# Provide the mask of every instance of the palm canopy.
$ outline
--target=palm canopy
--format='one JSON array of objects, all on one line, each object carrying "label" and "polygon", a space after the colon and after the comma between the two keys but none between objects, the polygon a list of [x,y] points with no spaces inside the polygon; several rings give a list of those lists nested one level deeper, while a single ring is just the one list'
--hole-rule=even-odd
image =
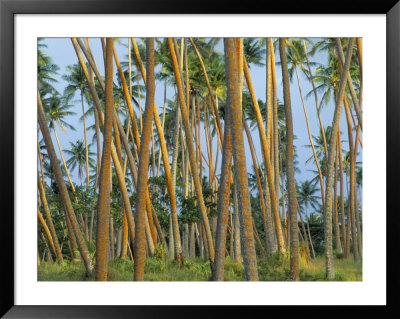
[{"label": "palm canopy", "polygon": [[76,115],[76,113],[69,110],[73,106],[69,102],[70,99],[68,97],[62,96],[57,92],[55,92],[49,97],[42,100],[43,105],[47,120],[49,124],[49,128],[55,130],[56,123],[66,134],[66,127],[72,130],[76,129],[66,121],[64,119],[69,116]]},{"label": "palm canopy", "polygon": [[59,67],[52,62],[52,58],[46,55],[42,49],[47,47],[47,45],[43,43],[44,38],[38,38],[37,59],[37,64],[38,88],[40,92],[42,97],[51,92],[55,91],[51,84],[58,82],[55,77],[58,73]]},{"label": "palm canopy", "polygon": [[306,210],[310,206],[316,210],[320,209],[320,205],[319,201],[320,197],[315,195],[320,190],[316,187],[316,183],[308,180],[303,181],[300,185],[296,185],[297,187],[297,196],[298,202],[300,206],[304,206]]},{"label": "palm canopy", "polygon": [[[72,171],[78,168],[78,176],[82,185],[83,171],[83,167],[85,166],[86,162],[86,149],[83,141],[78,139],[75,143],[71,142],[70,143],[71,148],[69,149],[63,150],[64,152],[70,156],[70,158],[66,161],[68,168]],[[89,164],[90,168],[95,166],[95,161],[90,157],[96,154],[90,151],[88,152],[89,158]]]},{"label": "palm canopy", "polygon": [[[83,95],[85,95],[85,92],[88,91],[88,85],[82,68],[80,64],[78,62],[77,64],[69,65],[65,68],[68,73],[63,75],[62,79],[68,83],[63,93],[67,96],[74,96],[74,95],[78,90]],[[88,63],[87,65],[86,64],[87,68],[89,67]]]}]

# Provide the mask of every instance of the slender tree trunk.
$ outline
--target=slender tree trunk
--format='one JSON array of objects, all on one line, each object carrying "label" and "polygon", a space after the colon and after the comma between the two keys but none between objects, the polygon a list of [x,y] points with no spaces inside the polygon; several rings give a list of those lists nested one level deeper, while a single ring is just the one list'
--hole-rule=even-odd
[{"label": "slender tree trunk", "polygon": [[356,163],[354,151],[353,138],[352,127],[350,117],[350,112],[346,97],[344,99],[344,103],[348,129],[349,150],[350,154],[350,197],[349,202],[351,214],[351,224],[353,243],[353,255],[356,262],[359,260],[358,249],[358,242],[355,222],[355,167]]},{"label": "slender tree trunk", "polygon": [[63,259],[56,232],[52,219],[49,207],[47,201],[44,186],[42,181],[40,178],[39,173],[37,174],[38,178],[38,184],[39,192],[41,200],[45,213],[46,218],[49,225],[50,233],[54,243],[55,250],[55,254],[57,258],[59,263],[63,263]]},{"label": "slender tree trunk", "polygon": [[240,80],[240,76],[242,72],[243,58],[243,44],[242,39],[224,39],[225,62],[226,70],[228,106],[231,113],[232,119],[231,125],[232,135],[233,156],[235,167],[235,181],[238,185],[238,198],[240,214],[241,236],[241,245],[243,253],[245,279],[249,281],[258,281],[258,274],[252,224],[250,197],[248,187],[248,182],[246,162],[244,147],[241,101],[241,96],[242,84]]},{"label": "slender tree trunk", "polygon": [[325,205],[324,189],[323,180],[322,174],[317,155],[315,149],[311,133],[310,126],[308,119],[307,111],[302,92],[298,73],[297,68],[295,65],[295,70],[298,86],[301,99],[304,113],[307,126],[307,130],[310,144],[313,152],[314,161],[318,171],[318,173],[320,184],[322,207],[326,206]]},{"label": "slender tree trunk", "polygon": [[212,280],[217,281],[224,281],[224,275],[225,252],[226,244],[226,234],[228,222],[230,189],[230,175],[232,163],[232,145],[231,122],[230,111],[227,107],[225,113],[224,134],[221,169],[221,177],[220,186],[218,194],[218,200],[217,207],[218,215],[217,228],[215,240],[215,257]]},{"label": "slender tree trunk", "polygon": [[57,252],[49,229],[42,215],[39,210],[37,212],[39,221],[42,226],[44,230],[49,243],[55,256],[57,256],[58,253]]},{"label": "slender tree trunk", "polygon": [[342,151],[340,133],[340,129],[338,129],[338,143],[337,141],[339,167],[340,175],[340,200],[341,220],[342,236],[344,252],[344,257],[348,259],[347,250],[346,227],[345,222],[345,218],[344,197],[344,191],[343,170],[343,166]]},{"label": "slender tree trunk", "polygon": [[[265,133],[262,117],[251,79],[246,60],[244,58],[243,64],[244,68],[244,72],[249,90],[250,92],[254,108],[256,113],[256,117],[261,139],[263,152],[266,165],[268,181],[268,186],[270,195],[276,230],[279,248],[280,252],[284,252],[286,249],[283,237],[281,224],[280,222],[279,209],[277,205],[275,189],[273,173],[273,168],[271,162],[270,151],[268,147],[267,137]],[[267,203],[266,205],[267,209],[268,207]]]},{"label": "slender tree trunk", "polygon": [[297,230],[298,226],[297,219],[297,207],[296,190],[293,159],[293,125],[290,94],[290,84],[288,75],[286,51],[286,38],[280,38],[279,43],[280,55],[281,61],[283,82],[284,98],[286,121],[286,129],[287,141],[286,150],[287,180],[287,185],[289,201],[290,228],[291,238],[290,258],[291,278],[294,282],[299,280],[299,266],[298,237]]},{"label": "slender tree trunk", "polygon": [[193,145],[193,139],[191,129],[190,129],[188,116],[181,79],[180,72],[178,66],[174,48],[173,49],[172,39],[168,37],[168,42],[173,64],[175,76],[178,88],[180,104],[180,107],[186,135],[186,139],[189,155],[190,161],[190,165],[192,170],[196,191],[198,202],[200,209],[201,216],[205,229],[208,247],[210,254],[211,262],[215,261],[214,260],[214,249],[209,222],[204,201],[200,179],[196,173],[198,170]]},{"label": "slender tree trunk", "polygon": [[103,136],[103,141],[102,164],[100,171],[100,179],[98,205],[97,218],[96,254],[96,281],[107,281],[108,257],[109,240],[110,206],[110,201],[111,181],[109,177],[111,166],[111,146],[112,136],[114,99],[113,101],[113,63],[112,58],[113,42],[113,38],[106,38],[106,45],[105,96],[105,108]]},{"label": "slender tree trunk", "polygon": [[47,150],[50,160],[51,165],[55,173],[56,179],[61,196],[63,202],[66,209],[67,214],[70,219],[72,228],[77,240],[79,247],[80,252],[85,265],[86,271],[87,276],[90,276],[93,270],[93,263],[91,258],[87,247],[79,227],[70,199],[67,188],[64,181],[60,165],[59,165],[58,161],[53,144],[51,139],[50,132],[47,125],[43,108],[39,92],[37,96],[38,100],[38,119]]},{"label": "slender tree trunk", "polygon": [[308,57],[307,48],[305,42],[303,38],[303,43],[304,51],[307,62],[309,74],[309,78],[312,85],[313,90],[315,99],[315,104],[318,118],[320,126],[320,130],[322,134],[324,146],[324,152],[326,159],[327,157],[327,150],[328,150],[326,138],[325,131],[320,114],[320,108],[318,100],[317,90],[316,90],[314,82],[311,68],[310,63]]},{"label": "slender tree trunk", "polygon": [[237,187],[236,183],[233,183],[233,190],[234,210],[234,259],[236,263],[241,263],[242,261],[241,249],[240,242],[240,232],[239,209]]},{"label": "slender tree trunk", "polygon": [[[334,151],[336,146],[339,123],[341,111],[346,84],[347,75],[349,70],[354,39],[352,38],[349,42],[349,47],[347,53],[342,75],[341,78],[335,107],[334,116],[332,124],[332,136],[329,145],[327,167],[326,190],[326,202],[324,212],[324,229],[325,251],[326,277],[331,280],[334,279],[335,275],[333,262],[332,239],[332,197],[333,175],[335,155]],[[336,41],[337,48],[341,46],[339,37]]]},{"label": "slender tree trunk", "polygon": [[155,80],[154,67],[154,38],[147,38],[146,43],[146,74],[147,78],[146,83],[146,103],[143,121],[143,128],[141,142],[138,173],[136,209],[135,216],[136,225],[135,234],[135,245],[134,249],[135,255],[134,280],[137,281],[144,281],[145,250],[145,232],[146,212],[145,214],[148,175],[149,155],[149,149],[150,137],[152,126],[152,119],[154,111]]},{"label": "slender tree trunk", "polygon": [[334,215],[335,235],[335,247],[338,252],[338,253],[342,253],[342,248],[340,238],[340,233],[338,217],[338,211],[337,190],[337,185],[338,165],[338,159],[339,155],[337,151],[336,152],[335,168],[334,179]]}]

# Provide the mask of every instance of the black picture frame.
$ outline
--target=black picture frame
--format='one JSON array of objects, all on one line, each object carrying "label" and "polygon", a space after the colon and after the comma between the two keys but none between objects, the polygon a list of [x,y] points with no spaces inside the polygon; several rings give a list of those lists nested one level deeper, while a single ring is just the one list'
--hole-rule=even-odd
[{"label": "black picture frame", "polygon": [[[400,89],[399,85],[400,81],[400,3],[396,0],[368,1],[352,0],[321,1],[321,0],[270,2],[258,3],[252,0],[247,0],[240,5],[206,0],[200,3],[180,0],[163,1],[159,0],[80,0],[0,0],[0,149],[3,153],[0,157],[1,204],[0,209],[1,218],[0,241],[1,245],[0,314],[6,318],[139,318],[188,317],[192,318],[213,316],[226,317],[237,316],[246,317],[256,311],[265,316],[281,316],[285,314],[308,317],[319,311],[334,316],[354,317],[364,314],[387,317],[399,317],[397,290],[400,278],[395,272],[395,259],[398,254],[397,239],[395,233],[395,228],[399,221],[396,197],[398,192],[399,163],[398,138],[400,134]],[[14,14],[38,14],[46,14],[173,14],[234,14],[238,13],[255,14],[327,14],[385,14],[387,19],[386,39],[387,47],[387,120],[386,158],[387,194],[387,306],[319,306],[315,307],[303,306],[278,307],[250,306],[231,307],[223,306],[16,306],[14,302],[15,289],[14,284],[14,179],[15,175],[14,136]]]}]

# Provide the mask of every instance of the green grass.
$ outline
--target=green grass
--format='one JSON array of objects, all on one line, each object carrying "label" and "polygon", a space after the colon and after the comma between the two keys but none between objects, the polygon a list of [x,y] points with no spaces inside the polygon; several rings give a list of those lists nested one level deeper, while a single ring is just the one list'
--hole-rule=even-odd
[{"label": "green grass", "polygon": [[[158,259],[156,258],[146,259],[145,270],[145,281],[209,281],[211,278],[211,273],[209,261],[197,258],[193,260],[186,260],[183,267],[179,269],[177,262],[164,258]],[[89,278],[85,277],[85,270],[82,262],[72,262],[66,261],[60,265],[56,263],[51,264],[42,262],[38,269],[38,281],[94,281],[94,275]],[[258,260],[259,281],[290,281],[290,263],[288,255],[276,254]],[[336,276],[335,281],[362,281],[362,266],[361,262],[356,263],[351,259],[335,259],[334,262]],[[308,261],[302,258],[300,260],[300,280],[305,281],[325,281],[325,270],[324,257],[318,257],[315,259]],[[134,269],[130,259],[118,259],[109,262],[108,275],[108,281],[132,281]],[[244,281],[243,265],[235,263],[233,260],[227,257],[225,261],[225,281]]]}]

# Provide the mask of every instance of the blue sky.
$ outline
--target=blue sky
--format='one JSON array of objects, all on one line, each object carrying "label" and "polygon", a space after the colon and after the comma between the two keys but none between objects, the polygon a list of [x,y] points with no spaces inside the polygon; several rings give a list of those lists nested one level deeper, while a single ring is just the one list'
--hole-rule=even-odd
[{"label": "blue sky", "polygon": [[[314,162],[304,163],[312,154],[312,150],[303,146],[309,144],[304,113],[296,80],[294,78],[290,88],[293,118],[294,134],[298,137],[294,142],[297,148],[300,173],[296,173],[296,181],[300,182],[315,177],[314,173],[308,170],[316,170]],[[70,38],[47,38],[44,42],[47,46],[44,50],[46,54],[52,57],[53,62],[60,67],[58,81],[54,86],[61,94],[67,84],[60,78],[66,71],[67,66],[78,62]],[[69,118],[70,124],[75,127],[76,131],[69,130],[67,135],[58,128],[57,132],[63,149],[69,149],[69,142],[74,142],[78,139],[83,140],[83,124],[79,119],[82,115],[81,105],[77,94],[73,109],[78,115]],[[250,71],[257,97],[265,102],[266,75],[265,67],[251,66]],[[305,99],[312,135],[318,135],[319,125],[316,114],[315,101],[313,96],[308,99]],[[104,74],[104,68],[100,38],[90,38],[91,49],[101,73]],[[332,123],[334,104],[331,102],[321,109],[322,120],[325,128]],[[128,38],[122,38],[115,46],[120,61],[127,61],[126,56],[128,52],[127,46]],[[161,114],[162,112],[164,93],[164,84],[156,81],[156,104]],[[344,150],[348,150],[347,135],[347,126],[344,111],[342,111],[340,126],[343,140],[342,146]],[[300,72],[300,81],[304,97],[312,89],[311,85]],[[281,68],[277,65],[278,100],[283,101],[283,92],[281,80]],[[319,52],[309,60],[319,63],[326,64],[328,59],[327,53]],[[258,133],[254,130],[253,137],[259,160],[262,158]],[[246,141],[246,158],[249,170],[252,164],[249,148]],[[215,49],[223,54],[223,42],[221,40]],[[167,87],[167,98],[172,98],[173,92],[173,87]],[[77,170],[72,173],[74,182],[79,183]],[[87,126],[93,125],[94,121],[90,116],[87,120]],[[362,150],[359,146],[359,155],[357,160],[361,162]],[[279,61],[279,53],[277,50],[275,54],[276,61]],[[217,175],[219,170],[221,156],[220,155]],[[215,140],[214,147],[214,152],[217,146]],[[95,151],[95,145],[90,150]],[[141,104],[144,108],[144,99]],[[88,138],[91,142],[91,133]],[[115,66],[113,71],[117,72]],[[206,149],[204,144],[202,150]]]}]

